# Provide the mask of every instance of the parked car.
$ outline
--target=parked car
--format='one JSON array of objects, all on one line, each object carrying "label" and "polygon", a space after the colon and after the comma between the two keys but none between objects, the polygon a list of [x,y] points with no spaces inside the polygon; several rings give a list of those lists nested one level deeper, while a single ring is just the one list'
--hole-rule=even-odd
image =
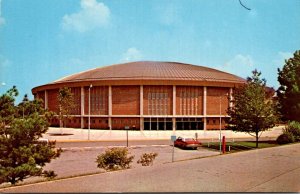
[{"label": "parked car", "polygon": [[185,149],[183,148],[188,148],[197,149],[200,145],[201,147],[201,145],[200,141],[197,140],[193,138],[187,138],[179,137],[175,140],[174,145],[175,147],[179,147]]}]

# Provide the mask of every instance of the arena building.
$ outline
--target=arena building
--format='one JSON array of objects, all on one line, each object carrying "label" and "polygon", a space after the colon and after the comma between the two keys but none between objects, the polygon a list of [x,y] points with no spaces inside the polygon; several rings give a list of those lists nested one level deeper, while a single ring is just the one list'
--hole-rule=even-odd
[{"label": "arena building", "polygon": [[[113,65],[97,68],[65,77],[51,83],[33,88],[32,92],[35,98],[43,99],[45,108],[58,113],[58,101],[57,97],[59,88],[66,86],[71,88],[74,95],[76,106],[72,111],[73,118],[67,122],[67,127],[82,128],[87,128],[102,129],[123,129],[128,125],[130,129],[143,130],[208,130],[219,129],[220,122],[223,129],[228,116],[226,112],[228,106],[232,106],[229,100],[232,94],[233,88],[245,83],[245,80],[237,76],[210,68],[201,66],[172,62],[163,62],[144,61],[140,62],[133,62]],[[60,121],[56,118],[51,121],[51,126],[58,126]]]}]

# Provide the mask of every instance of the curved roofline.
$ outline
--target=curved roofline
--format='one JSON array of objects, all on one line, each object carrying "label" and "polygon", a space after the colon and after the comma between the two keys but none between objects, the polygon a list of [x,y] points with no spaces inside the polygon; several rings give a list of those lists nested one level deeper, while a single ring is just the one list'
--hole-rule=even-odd
[{"label": "curved roofline", "polygon": [[180,62],[160,61],[136,61],[132,62],[129,62],[117,64],[107,65],[90,69],[77,73],[63,77],[52,82],[44,85],[38,86],[32,89],[32,91],[40,90],[42,88],[49,86],[53,86],[57,84],[61,85],[66,84],[73,84],[77,82],[99,82],[99,83],[104,81],[108,83],[111,82],[117,82],[121,80],[136,82],[144,82],[148,80],[153,81],[157,81],[172,82],[176,83],[180,81],[187,81],[203,83],[204,82],[214,82],[218,83],[222,82],[227,83],[234,83],[241,84],[246,82],[246,79],[240,77],[233,74],[209,67]]}]

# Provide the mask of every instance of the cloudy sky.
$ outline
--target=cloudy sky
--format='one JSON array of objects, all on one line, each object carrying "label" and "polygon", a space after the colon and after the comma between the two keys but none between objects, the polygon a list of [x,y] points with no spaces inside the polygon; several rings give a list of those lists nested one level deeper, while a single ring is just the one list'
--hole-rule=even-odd
[{"label": "cloudy sky", "polygon": [[45,84],[70,74],[101,66],[131,61],[147,60],[162,61],[174,61],[211,67],[244,77],[250,76],[252,70],[257,68],[267,80],[269,86],[277,88],[277,69],[282,67],[285,59],[290,58],[295,51],[300,49],[300,0],[242,0],[243,4],[252,10],[248,10],[241,6],[238,0],[96,0],[0,0],[0,94],[15,85],[20,91],[19,101],[25,93],[30,94],[33,87]]}]

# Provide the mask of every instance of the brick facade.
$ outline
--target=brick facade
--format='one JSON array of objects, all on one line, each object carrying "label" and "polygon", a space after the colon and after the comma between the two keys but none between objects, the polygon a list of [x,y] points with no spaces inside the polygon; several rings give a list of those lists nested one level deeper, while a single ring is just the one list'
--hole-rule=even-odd
[{"label": "brick facade", "polygon": [[[108,86],[93,86],[90,90],[91,109],[90,110],[91,115],[107,115],[108,113]],[[84,114],[87,115],[89,114],[89,91],[89,87],[84,87],[84,94],[85,92],[84,99]]]},{"label": "brick facade", "polygon": [[132,129],[135,128],[133,129],[139,130],[140,128],[140,119],[138,118],[114,118],[116,117],[112,118],[112,129],[120,130],[124,130],[125,125],[126,126],[129,126],[131,130]]},{"label": "brick facade", "polygon": [[177,86],[176,89],[176,115],[203,115],[203,87],[183,86]]},{"label": "brick facade", "polygon": [[56,90],[47,90],[48,100],[48,108],[49,110],[54,112],[58,114],[59,113],[58,106],[58,89]]},{"label": "brick facade", "polygon": [[[204,98],[204,86],[176,86],[175,113],[173,116],[173,85],[161,86],[152,86],[144,85],[142,91],[139,85],[133,86],[111,86],[112,95],[111,99],[112,105],[112,115],[109,117],[109,86],[94,86],[90,89],[91,107],[90,128],[97,129],[109,129],[109,122],[110,118],[112,129],[124,129],[125,126],[135,127],[138,130],[143,129],[144,125],[149,130],[149,116],[153,117],[152,123],[158,119],[163,121],[156,122],[159,129],[162,128],[169,130],[173,127],[169,120],[175,117],[179,126],[174,128],[180,129],[188,127],[188,130],[194,127],[198,129],[203,129],[203,124],[205,115],[203,106]],[[226,126],[225,118],[227,114],[226,111],[229,105],[228,97],[230,89],[229,87],[224,88],[220,87],[207,87],[206,104],[206,130],[219,130],[220,96],[221,98],[222,129]],[[88,128],[89,102],[89,86],[83,87],[84,93],[84,115],[81,114],[81,87],[71,88],[74,95],[74,99],[76,106],[71,113],[75,116],[67,121],[67,127],[80,128]],[[58,89],[56,90],[47,90],[48,108],[52,111],[58,112],[58,101],[57,99]],[[46,100],[45,91],[39,91],[34,97]],[[143,117],[140,113],[140,95],[143,94]],[[58,118],[51,120],[52,126],[59,126]],[[187,121],[177,121],[181,116],[191,124],[183,123]],[[160,123],[164,121],[164,114],[168,119],[168,124]],[[126,117],[126,115],[135,115],[138,117]],[[140,117],[144,118],[141,121]],[[201,120],[196,121],[197,118]]]},{"label": "brick facade", "polygon": [[143,111],[144,115],[172,115],[172,109],[173,107],[172,102],[173,96],[172,98],[173,91],[173,87],[171,86],[144,86],[143,89]]},{"label": "brick facade", "polygon": [[[108,122],[108,117],[91,117],[90,120],[90,128],[93,129],[109,129]],[[84,117],[83,121],[84,123],[84,128],[88,128],[88,117]]]},{"label": "brick facade", "polygon": [[112,89],[112,114],[115,115],[139,115],[140,113],[140,87],[138,86],[113,86]]},{"label": "brick facade", "polygon": [[227,112],[226,112],[229,105],[228,94],[229,96],[229,88],[222,88],[212,87],[208,87],[207,90],[207,115],[220,115],[220,97],[221,99],[221,114],[223,115],[227,115]]},{"label": "brick facade", "polygon": [[42,100],[43,101],[43,105],[42,105],[44,109],[45,107],[45,91],[41,91],[37,93],[34,97]]},{"label": "brick facade", "polygon": [[[219,130],[220,128],[220,118],[216,118],[218,117],[214,118],[207,118],[207,130]],[[222,118],[221,128],[222,130],[225,129],[226,124],[225,120],[227,119]]]}]

